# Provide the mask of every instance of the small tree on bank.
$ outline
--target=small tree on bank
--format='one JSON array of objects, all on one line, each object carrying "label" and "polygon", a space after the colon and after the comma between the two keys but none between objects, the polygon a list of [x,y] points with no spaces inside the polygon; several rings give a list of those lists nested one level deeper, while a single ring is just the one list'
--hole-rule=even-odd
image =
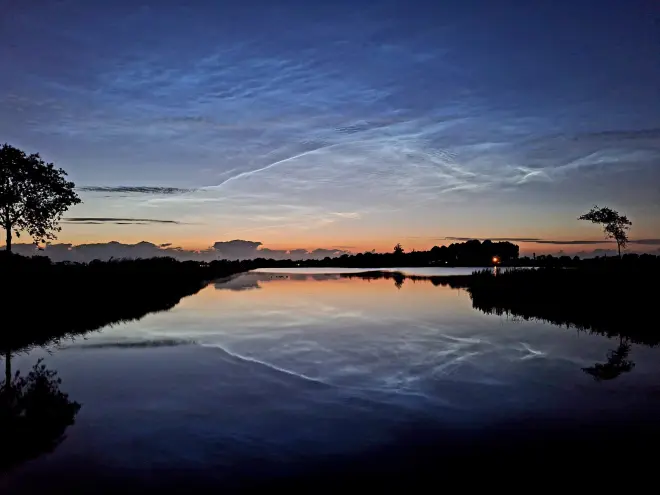
[{"label": "small tree on bank", "polygon": [[13,234],[20,238],[20,232],[27,232],[36,244],[56,238],[55,232],[62,230],[58,224],[64,212],[71,206],[82,202],[74,190],[75,184],[66,180],[66,172],[61,169],[56,169],[52,163],[45,163],[38,154],[28,155],[22,151],[5,143],[0,149],[0,226],[6,231],[6,251],[11,252]]},{"label": "small tree on bank", "polygon": [[602,225],[606,237],[616,240],[619,258],[621,258],[621,249],[626,247],[629,241],[627,233],[633,223],[624,215],[620,215],[618,212],[607,207],[599,208],[596,204],[589,212],[580,216],[578,220],[586,220]]},{"label": "small tree on bank", "polygon": [[393,254],[396,255],[400,256],[400,255],[404,254],[404,249],[401,245],[400,243],[397,243],[393,250]]}]

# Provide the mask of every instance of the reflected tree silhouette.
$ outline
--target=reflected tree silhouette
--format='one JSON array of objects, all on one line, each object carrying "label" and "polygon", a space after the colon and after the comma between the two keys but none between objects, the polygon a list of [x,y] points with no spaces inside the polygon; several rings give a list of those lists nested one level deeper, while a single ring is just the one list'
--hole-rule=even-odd
[{"label": "reflected tree silhouette", "polygon": [[406,277],[402,274],[398,272],[394,272],[396,273],[393,273],[394,284],[397,289],[401,289],[405,281]]},{"label": "reflected tree silhouette", "polygon": [[631,350],[631,344],[625,339],[621,338],[617,349],[608,351],[606,363],[597,363],[590,367],[581,368],[584,372],[590,375],[597,381],[611,380],[616,378],[622,374],[632,371],[635,365],[633,361],[627,359]]},{"label": "reflected tree silhouette", "polygon": [[357,278],[368,281],[383,279],[388,280],[393,279],[397,288],[401,288],[405,280],[430,282],[435,286],[448,286],[455,289],[468,287],[469,276],[436,276],[414,275],[408,275],[400,272],[382,271],[366,271],[368,272],[339,274],[339,277],[350,279]]},{"label": "reflected tree silhouette", "polygon": [[5,356],[5,379],[1,385],[0,396],[0,431],[6,447],[0,451],[0,470],[4,471],[16,465],[54,450],[64,439],[67,428],[74,424],[76,416],[82,405],[69,399],[68,395],[60,390],[61,381],[56,371],[48,369],[40,358],[25,377],[18,372],[11,376],[11,353],[7,352]]}]

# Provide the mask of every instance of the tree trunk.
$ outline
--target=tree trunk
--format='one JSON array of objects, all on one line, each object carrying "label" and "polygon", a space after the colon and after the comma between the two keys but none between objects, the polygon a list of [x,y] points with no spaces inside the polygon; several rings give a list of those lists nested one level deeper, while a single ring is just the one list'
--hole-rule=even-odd
[{"label": "tree trunk", "polygon": [[12,240],[11,226],[7,224],[6,231],[6,250],[7,252],[11,252],[12,246],[11,244]]},{"label": "tree trunk", "polygon": [[620,260],[621,258],[621,245],[618,241],[617,243],[618,251],[618,256]]}]

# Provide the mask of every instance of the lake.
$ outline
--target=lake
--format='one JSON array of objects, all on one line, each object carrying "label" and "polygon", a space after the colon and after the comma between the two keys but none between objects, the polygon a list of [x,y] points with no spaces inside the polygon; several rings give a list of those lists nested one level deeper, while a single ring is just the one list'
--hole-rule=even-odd
[{"label": "lake", "polygon": [[[339,479],[345,474],[427,473],[439,469],[436,460],[486,458],[519,452],[541,452],[568,437],[576,448],[571,454],[580,457],[579,448],[592,448],[601,426],[608,432],[606,447],[620,435],[630,449],[655,433],[655,419],[660,411],[659,352],[654,348],[629,343],[623,357],[615,355],[621,341],[536,321],[485,314],[473,309],[469,295],[463,290],[419,280],[369,279],[291,269],[251,272],[211,284],[167,312],[150,314],[138,321],[115,325],[59,345],[14,356],[12,363],[15,369],[28,370],[39,358],[62,379],[60,388],[82,406],[64,441],[54,451],[24,463],[2,477],[0,489],[20,493],[45,487],[63,493],[72,488],[119,487],[124,483],[156,489],[177,486],[217,486],[234,488],[263,484],[268,486],[299,479]],[[601,379],[583,370],[608,363],[620,370]],[[412,275],[462,274],[451,270],[403,269]]]}]

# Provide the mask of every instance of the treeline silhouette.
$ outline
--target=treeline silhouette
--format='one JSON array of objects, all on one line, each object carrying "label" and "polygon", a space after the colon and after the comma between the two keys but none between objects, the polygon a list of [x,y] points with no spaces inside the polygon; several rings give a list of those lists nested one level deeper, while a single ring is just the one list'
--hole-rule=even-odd
[{"label": "treeline silhouette", "polygon": [[333,258],[327,257],[321,260],[307,260],[303,262],[306,267],[345,267],[372,268],[440,266],[472,266],[477,267],[492,266],[494,257],[498,257],[498,263],[506,265],[515,263],[519,256],[519,246],[509,242],[499,242],[470,240],[462,243],[453,243],[448,246],[435,246],[427,251],[418,251],[414,250],[404,253],[398,244],[393,251],[388,253],[365,252],[352,255],[345,254],[339,257]]},{"label": "treeline silhouette", "polygon": [[519,246],[509,242],[499,242],[470,240],[465,242],[451,244],[447,246],[435,246],[429,250],[403,252],[396,250],[386,253],[378,253],[371,251],[351,255],[347,254],[332,258],[297,260],[278,260],[259,258],[252,260],[257,267],[323,267],[346,268],[385,268],[408,267],[486,267],[491,266],[528,267],[565,267],[594,266],[598,268],[604,263],[614,264],[619,263],[632,266],[642,263],[652,263],[659,257],[651,254],[640,254],[632,253],[623,255],[622,260],[615,256],[598,256],[590,258],[571,257],[566,255],[558,256],[549,255],[519,256]]}]

